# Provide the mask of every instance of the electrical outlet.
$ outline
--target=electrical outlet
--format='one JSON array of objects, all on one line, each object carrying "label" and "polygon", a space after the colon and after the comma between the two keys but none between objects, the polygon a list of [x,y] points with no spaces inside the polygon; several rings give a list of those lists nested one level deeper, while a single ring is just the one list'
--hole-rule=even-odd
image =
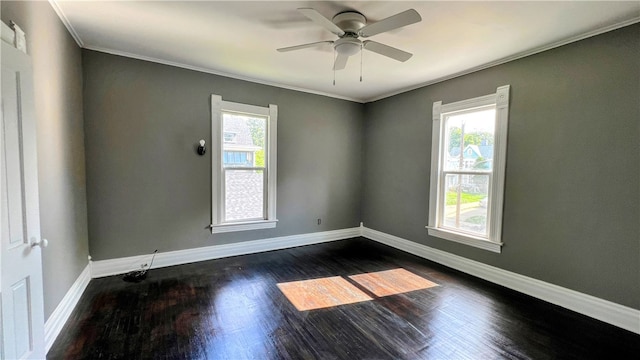
[{"label": "electrical outlet", "polygon": [[317,225],[321,225],[321,220],[322,222],[321,218],[318,218],[317,221]]}]

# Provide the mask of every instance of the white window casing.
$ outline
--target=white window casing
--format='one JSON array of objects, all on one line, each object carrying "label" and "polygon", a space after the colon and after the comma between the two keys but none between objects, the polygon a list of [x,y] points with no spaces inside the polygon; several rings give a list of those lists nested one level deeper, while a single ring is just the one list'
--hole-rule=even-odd
[{"label": "white window casing", "polygon": [[[509,84],[497,88],[496,93],[471,99],[445,104],[440,101],[433,103],[432,123],[432,142],[429,214],[427,230],[429,235],[499,253],[503,244],[502,239],[502,227],[507,144],[507,134],[509,107]],[[453,114],[491,106],[495,106],[495,123],[492,171],[482,174],[488,176],[490,186],[488,190],[487,233],[486,237],[442,226],[444,214],[444,206],[442,202],[446,200],[446,191],[443,180],[445,143],[446,131],[443,121],[444,117]],[[463,137],[460,141],[464,141]]]},{"label": "white window casing", "polygon": [[[212,125],[211,129],[212,133],[211,155],[212,161],[212,202],[211,233],[220,233],[262,229],[276,227],[277,221],[276,213],[277,169],[277,105],[271,105],[264,107],[225,101],[218,95],[211,95]],[[266,136],[265,155],[266,165],[264,169],[266,176],[265,192],[266,197],[264,214],[265,218],[256,220],[225,222],[224,218],[225,194],[224,190],[223,149],[224,144],[223,133],[223,122],[222,115],[224,111],[257,116],[266,118]]]}]

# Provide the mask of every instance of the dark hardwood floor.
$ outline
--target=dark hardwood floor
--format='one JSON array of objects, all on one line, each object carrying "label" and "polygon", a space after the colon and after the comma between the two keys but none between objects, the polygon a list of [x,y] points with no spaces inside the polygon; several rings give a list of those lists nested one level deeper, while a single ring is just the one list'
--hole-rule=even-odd
[{"label": "dark hardwood floor", "polygon": [[[640,352],[640,336],[604,323],[365,239],[352,239],[323,244],[151,270],[147,279],[140,283],[127,283],[117,276],[92,280],[48,355],[48,359],[394,359],[637,359]],[[299,312],[278,287],[277,283],[341,276],[373,300]],[[377,297],[348,276],[401,268],[439,285],[402,294]]]}]

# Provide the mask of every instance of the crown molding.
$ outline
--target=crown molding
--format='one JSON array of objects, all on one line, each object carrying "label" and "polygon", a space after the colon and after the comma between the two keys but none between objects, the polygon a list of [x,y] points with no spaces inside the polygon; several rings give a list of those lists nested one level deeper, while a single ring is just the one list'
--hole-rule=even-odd
[{"label": "crown molding", "polygon": [[556,42],[522,52],[500,59],[432,80],[394,90],[369,98],[360,98],[344,96],[326,92],[300,87],[288,85],[272,81],[268,81],[197,66],[171,61],[156,58],[118,50],[97,46],[85,45],[81,38],[64,13],[56,0],[48,0],[52,7],[79,47],[100,52],[162,64],[200,72],[222,76],[239,80],[296,91],[360,103],[367,103],[377,101],[407,92],[456,78],[493,67],[559,47],[595,36],[640,22],[640,16],[636,17],[603,27]]},{"label": "crown molding", "polygon": [[203,67],[190,65],[178,62],[170,61],[123,51],[116,50],[108,48],[92,46],[84,46],[85,49],[140,60],[196,71],[254,83],[264,85],[290,90],[324,96],[344,100],[360,103],[364,103],[364,100],[320,91],[283,84],[276,82],[267,81],[240,75],[223,72]]},{"label": "crown molding", "polygon": [[84,47],[84,43],[77,32],[68,19],[59,5],[56,0],[48,0],[53,9],[56,13],[64,25],[79,47],[82,48]]},{"label": "crown molding", "polygon": [[475,67],[433,80],[410,86],[380,95],[372,98],[366,99],[365,103],[369,102],[373,102],[414,90],[439,83],[476,72],[500,65],[559,47],[595,36],[640,22],[640,16],[611,25],[607,26],[585,33],[562,40],[526,51]]}]

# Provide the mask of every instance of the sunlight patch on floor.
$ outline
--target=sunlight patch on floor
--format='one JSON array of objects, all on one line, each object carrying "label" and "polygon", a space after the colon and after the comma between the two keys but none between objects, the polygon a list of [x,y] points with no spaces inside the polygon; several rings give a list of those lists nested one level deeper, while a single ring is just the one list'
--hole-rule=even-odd
[{"label": "sunlight patch on floor", "polygon": [[401,268],[389,270],[348,276],[357,286],[342,277],[338,276],[281,283],[276,284],[291,303],[300,311],[312,310],[373,300],[374,299],[361,290],[358,286],[376,296],[381,297],[430,288],[439,285]]},{"label": "sunlight patch on floor", "polygon": [[324,308],[372,300],[372,298],[340,276],[282,283],[278,283],[277,286],[292,304],[300,311],[304,311]]},{"label": "sunlight patch on floor", "polygon": [[361,274],[349,276],[350,279],[354,281],[367,290],[379,297],[393,295],[438,286],[437,284],[425,279],[402,268],[397,269]]}]

